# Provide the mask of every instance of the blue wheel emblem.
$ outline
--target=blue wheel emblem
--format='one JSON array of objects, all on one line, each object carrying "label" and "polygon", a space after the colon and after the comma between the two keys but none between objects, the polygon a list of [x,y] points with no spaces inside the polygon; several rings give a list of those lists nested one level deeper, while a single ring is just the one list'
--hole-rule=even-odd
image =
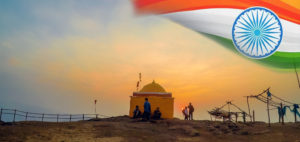
[{"label": "blue wheel emblem", "polygon": [[232,36],[233,42],[238,51],[244,55],[248,57],[258,59],[265,58],[271,55],[276,51],[280,44],[282,39],[282,27],[279,19],[275,13],[268,9],[261,7],[252,7],[243,11],[236,19],[233,25],[232,32]]}]

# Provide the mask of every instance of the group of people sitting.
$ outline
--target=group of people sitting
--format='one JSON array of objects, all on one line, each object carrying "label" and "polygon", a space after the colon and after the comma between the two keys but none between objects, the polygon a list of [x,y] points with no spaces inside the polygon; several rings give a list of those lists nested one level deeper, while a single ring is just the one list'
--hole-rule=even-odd
[{"label": "group of people sitting", "polygon": [[187,106],[183,109],[182,110],[183,116],[184,114],[184,119],[187,120],[193,120],[193,116],[194,108],[192,104],[190,102],[188,106]]},{"label": "group of people sitting", "polygon": [[[134,119],[139,118],[143,118],[143,120],[150,120],[150,118],[156,120],[162,119],[161,118],[162,113],[160,111],[158,106],[151,117],[151,105],[148,100],[148,98],[145,98],[144,107],[144,112],[142,113],[137,104],[136,107],[134,111],[133,112],[133,117]],[[189,105],[185,107],[182,111],[185,120],[193,120],[193,116],[194,108],[192,104],[190,102]]]},{"label": "group of people sitting", "polygon": [[137,118],[143,118],[143,120],[150,120],[150,118],[155,119],[153,120],[157,120],[161,119],[161,113],[159,109],[159,107],[157,107],[152,116],[151,118],[151,105],[148,100],[148,98],[145,98],[144,109],[143,115],[141,111],[141,109],[140,111],[138,104],[136,107],[133,113],[133,117],[134,119]]}]

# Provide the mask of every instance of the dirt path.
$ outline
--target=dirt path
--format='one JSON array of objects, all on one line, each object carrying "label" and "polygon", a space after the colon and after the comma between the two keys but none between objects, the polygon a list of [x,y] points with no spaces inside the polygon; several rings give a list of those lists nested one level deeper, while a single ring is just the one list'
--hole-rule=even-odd
[{"label": "dirt path", "polygon": [[270,128],[264,123],[244,124],[239,122],[238,124],[207,121],[194,121],[172,120],[164,120],[148,122],[142,122],[125,117],[116,117],[118,118],[113,118],[96,121],[86,121],[66,123],[60,123],[24,122],[20,122],[13,124],[4,124],[0,125],[0,141],[24,141],[33,142],[44,141],[67,142],[82,142],[80,141],[89,142],[127,142],[150,141],[148,142],[159,141],[166,142],[173,141],[171,142],[178,141],[191,142],[195,141],[208,142],[254,142],[300,142],[300,124],[288,123],[283,126],[279,124],[273,124]]}]

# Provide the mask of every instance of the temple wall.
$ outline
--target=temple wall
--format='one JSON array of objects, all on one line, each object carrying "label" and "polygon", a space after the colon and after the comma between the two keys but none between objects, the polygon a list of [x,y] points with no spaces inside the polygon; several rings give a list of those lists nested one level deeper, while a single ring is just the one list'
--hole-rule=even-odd
[{"label": "temple wall", "polygon": [[[174,98],[170,97],[164,97],[152,96],[148,96],[147,98],[151,105],[151,109],[152,115],[153,113],[157,107],[159,107],[162,114],[162,118],[169,119],[173,118],[174,110]],[[146,97],[144,96],[131,96],[130,103],[130,107],[129,116],[131,117],[133,116],[133,112],[135,108],[135,107],[137,104],[142,112],[144,111],[144,107],[143,107],[145,100]]]}]

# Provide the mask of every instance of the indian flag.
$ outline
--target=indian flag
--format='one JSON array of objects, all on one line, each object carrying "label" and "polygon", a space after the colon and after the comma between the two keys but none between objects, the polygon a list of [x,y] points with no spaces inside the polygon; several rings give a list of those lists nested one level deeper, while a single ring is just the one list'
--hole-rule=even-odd
[{"label": "indian flag", "polygon": [[300,0],[133,0],[137,13],[142,14],[158,14],[197,32],[201,33],[220,43],[225,47],[235,52],[244,57],[249,58],[256,62],[273,67],[281,69],[292,69],[297,66],[300,66]]}]

